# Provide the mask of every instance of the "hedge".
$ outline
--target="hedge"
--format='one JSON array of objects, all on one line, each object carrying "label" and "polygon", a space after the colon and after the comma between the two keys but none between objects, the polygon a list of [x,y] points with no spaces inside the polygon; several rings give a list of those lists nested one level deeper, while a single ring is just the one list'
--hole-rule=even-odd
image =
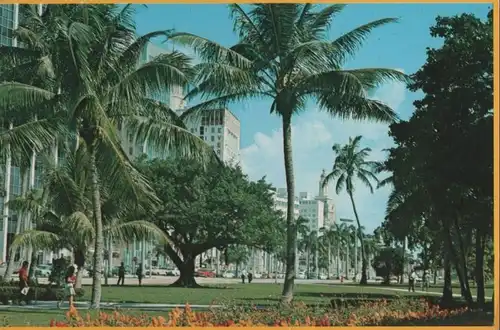
[{"label": "hedge", "polygon": [[[17,302],[20,300],[24,301],[27,303],[34,300],[39,301],[59,301],[66,298],[66,294],[64,288],[52,287],[45,285],[43,286],[38,286],[34,287],[32,286],[26,296],[21,296],[19,286],[0,286],[0,303],[4,305],[10,304],[10,301]],[[85,293],[83,289],[76,289],[76,298],[82,298]]]}]

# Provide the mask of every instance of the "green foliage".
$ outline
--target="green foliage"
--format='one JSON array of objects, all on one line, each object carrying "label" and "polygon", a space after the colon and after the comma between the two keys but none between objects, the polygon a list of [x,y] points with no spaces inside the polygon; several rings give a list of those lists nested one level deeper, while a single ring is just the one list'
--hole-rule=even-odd
[{"label": "green foliage", "polygon": [[65,281],[65,277],[69,267],[70,267],[71,263],[69,258],[59,258],[54,260],[52,267],[51,272],[48,279],[50,284],[51,283],[55,283],[57,287],[61,287],[64,285]]},{"label": "green foliage", "polygon": [[[36,287],[30,287],[28,294],[24,297],[26,301],[60,301],[66,297],[66,291],[62,288],[56,288],[48,286],[38,286]],[[3,286],[3,284],[0,288],[0,303],[4,305],[9,305],[9,301],[18,301],[20,297],[20,291],[18,286]],[[85,292],[83,289],[75,289],[76,299],[80,299],[84,298]]]},{"label": "green foliage", "polygon": [[382,276],[384,279],[384,284],[390,284],[390,275],[399,276],[404,273],[404,252],[402,248],[385,247],[379,250],[372,260],[372,267],[375,269],[377,276]]},{"label": "green foliage", "polygon": [[[468,13],[451,17],[436,17],[436,23],[430,30],[432,36],[443,40],[441,48],[427,50],[427,61],[413,76],[413,83],[408,86],[411,91],[424,91],[423,98],[414,102],[415,111],[409,120],[392,125],[389,131],[397,146],[391,150],[385,169],[391,171],[394,190],[389,198],[385,228],[397,238],[408,237],[411,245],[419,245],[424,251],[423,260],[428,263],[440,264],[444,254],[448,254],[461,279],[462,291],[468,301],[472,301],[466,278],[468,272],[466,259],[474,245],[472,240],[480,238],[474,254],[481,256],[484,252],[485,241],[491,240],[493,217],[493,160],[490,153],[493,148],[493,51],[492,10],[487,19],[483,20]],[[483,270],[478,268],[477,274],[481,279]]]},{"label": "green foliage", "polygon": [[199,163],[186,161],[185,159],[174,158],[167,160],[143,161],[139,166],[147,176],[161,201],[161,206],[143,216],[156,224],[168,237],[171,244],[165,245],[165,251],[182,272],[182,264],[190,261],[197,255],[214,247],[220,250],[232,245],[255,247],[268,251],[274,251],[280,243],[279,233],[284,231],[284,224],[281,213],[274,209],[271,186],[262,179],[256,182],[249,181],[239,168],[232,168],[216,163],[211,163],[205,167]]}]

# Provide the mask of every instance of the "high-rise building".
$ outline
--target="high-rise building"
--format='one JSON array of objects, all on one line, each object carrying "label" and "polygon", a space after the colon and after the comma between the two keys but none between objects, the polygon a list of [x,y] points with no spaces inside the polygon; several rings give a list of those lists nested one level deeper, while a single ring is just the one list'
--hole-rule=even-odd
[{"label": "high-rise building", "polygon": [[[18,218],[17,214],[8,208],[4,208],[6,196],[10,199],[21,194],[21,184],[22,184],[20,168],[16,164],[12,163],[10,167],[10,179],[9,190],[4,186],[4,182],[1,183],[0,194],[0,208],[2,211],[2,221],[0,227],[0,262],[5,262],[7,258],[7,252],[14,237]],[[19,4],[0,4],[0,45],[17,47],[17,41],[14,37],[14,32],[17,28],[19,23]],[[35,187],[40,187],[40,176],[36,174],[35,181]],[[40,15],[43,5],[38,5]],[[7,173],[6,169],[4,169],[3,173]],[[0,166],[5,167],[5,164],[1,164]]]},{"label": "high-rise building", "polygon": [[324,169],[320,177],[319,184],[318,195],[313,198],[311,193],[303,192],[299,193],[300,212],[300,216],[309,220],[309,230],[319,232],[321,228],[325,227],[330,228],[335,222],[335,207],[332,199],[328,195],[328,188],[322,186],[326,176],[325,170]]},{"label": "high-rise building", "polygon": [[227,109],[215,109],[213,110],[204,110],[201,116],[195,116],[196,118],[185,123],[190,132],[197,135],[213,148],[219,158],[227,164],[236,165],[240,163],[240,122],[232,112]]}]

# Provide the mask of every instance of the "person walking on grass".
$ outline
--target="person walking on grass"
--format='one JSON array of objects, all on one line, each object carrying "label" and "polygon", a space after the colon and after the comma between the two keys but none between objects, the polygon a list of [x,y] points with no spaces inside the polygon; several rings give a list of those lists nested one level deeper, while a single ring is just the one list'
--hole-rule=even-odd
[{"label": "person walking on grass", "polygon": [[138,278],[139,286],[142,286],[143,270],[143,268],[142,263],[139,263],[136,273],[136,274]]},{"label": "person walking on grass", "polygon": [[412,269],[409,278],[409,286],[408,291],[415,292],[415,282],[417,277],[416,273],[414,269]]},{"label": "person walking on grass", "polygon": [[125,269],[124,264],[122,261],[118,269],[118,280],[117,285],[119,285],[123,286],[124,284]]},{"label": "person walking on grass", "polygon": [[19,303],[20,305],[23,300],[27,303],[27,295],[29,291],[28,278],[28,270],[29,264],[26,260],[22,264],[22,266],[19,270],[19,275],[18,273],[19,279],[19,288],[20,296]]}]

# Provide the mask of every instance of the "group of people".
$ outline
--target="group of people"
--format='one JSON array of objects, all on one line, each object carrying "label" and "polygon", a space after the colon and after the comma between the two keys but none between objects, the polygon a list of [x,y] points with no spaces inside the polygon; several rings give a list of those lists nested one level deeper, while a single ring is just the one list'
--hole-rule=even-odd
[{"label": "group of people", "polygon": [[[72,265],[67,270],[64,277],[64,285],[65,295],[68,300],[69,305],[73,306],[75,294],[76,294],[74,287],[76,280],[76,267]],[[25,260],[19,270],[19,286],[21,298],[20,301],[27,300],[27,296],[30,290],[29,283],[29,263]],[[57,303],[59,307],[62,301]]]},{"label": "group of people", "polygon": [[[415,270],[416,269],[412,269],[409,275],[409,284],[408,291],[415,292],[415,284],[418,278],[418,276]],[[421,281],[422,285],[422,289],[427,291],[429,287],[429,274],[427,270],[425,270],[422,277]]]},{"label": "group of people", "polygon": [[[76,276],[77,270],[76,266],[72,265],[67,268],[64,278],[64,286],[65,296],[68,300],[69,305],[73,306],[76,293],[74,287],[76,283]],[[20,301],[26,300],[30,289],[29,282],[29,263],[25,260],[19,270],[19,279]],[[125,267],[123,261],[118,268],[118,280],[117,285],[124,285],[125,271]],[[143,270],[142,263],[140,263],[137,268],[136,273],[139,282],[139,286],[142,286]],[[62,301],[58,302],[58,306],[61,306]]]}]

